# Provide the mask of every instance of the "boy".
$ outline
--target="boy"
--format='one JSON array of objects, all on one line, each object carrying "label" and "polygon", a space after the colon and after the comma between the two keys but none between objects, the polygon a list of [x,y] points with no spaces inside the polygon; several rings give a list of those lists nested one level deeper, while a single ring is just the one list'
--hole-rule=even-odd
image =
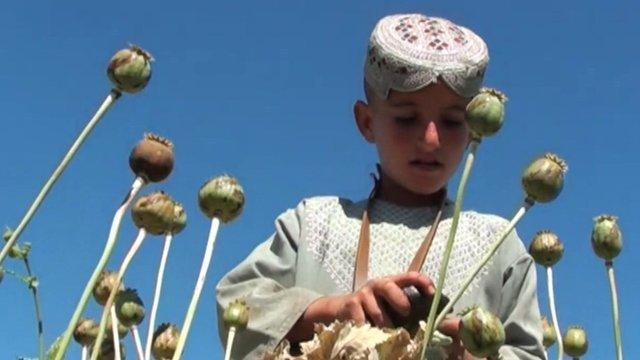
[{"label": "boy", "polygon": [[[487,46],[477,35],[444,19],[411,14],[387,16],[379,21],[371,36],[365,64],[365,94],[368,102],[357,101],[354,108],[356,124],[364,139],[376,146],[379,158],[379,178],[369,199],[357,202],[335,197],[317,197],[304,200],[294,209],[287,210],[276,221],[276,232],[244,261],[222,279],[217,286],[219,318],[223,307],[236,298],[244,298],[252,311],[248,328],[240,335],[234,348],[233,359],[256,359],[285,339],[294,342],[311,340],[313,323],[340,320],[368,321],[377,326],[392,326],[389,311],[407,315],[411,304],[402,289],[412,285],[427,297],[434,295],[434,284],[449,231],[453,206],[446,198],[446,185],[458,166],[470,137],[465,120],[465,106],[479,90],[488,60]],[[504,323],[507,343],[499,350],[505,359],[543,359],[534,263],[517,236],[512,232],[498,253],[477,277],[455,308],[454,314],[468,306],[479,305],[497,314]],[[496,216],[464,211],[461,216],[443,293],[452,296],[459,288],[467,272],[488,248],[492,239],[507,221]],[[456,341],[448,350],[450,359],[471,359],[457,340],[457,319],[448,319],[439,329]]]}]

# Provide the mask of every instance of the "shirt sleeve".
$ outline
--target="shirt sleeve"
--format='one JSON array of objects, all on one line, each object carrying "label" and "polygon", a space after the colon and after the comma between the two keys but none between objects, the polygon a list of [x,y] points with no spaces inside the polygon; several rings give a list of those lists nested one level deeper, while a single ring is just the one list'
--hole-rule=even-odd
[{"label": "shirt sleeve", "polygon": [[291,209],[279,216],[275,222],[275,233],[259,246],[243,261],[221,279],[216,288],[218,323],[219,332],[223,346],[226,346],[227,330],[222,322],[223,309],[232,301],[239,298],[244,299],[249,307],[250,317],[247,328],[238,332],[234,340],[232,359],[258,359],[267,351],[272,350],[285,336],[310,304],[322,295],[309,289],[295,286],[295,273],[298,255],[298,244],[301,232],[301,222],[304,210],[304,201],[295,210]]},{"label": "shirt sleeve", "polygon": [[503,279],[503,293],[500,307],[501,311],[500,318],[502,319],[506,335],[505,344],[499,351],[505,360],[509,359],[547,359],[542,344],[542,333],[541,322],[537,297],[537,285],[535,264],[529,254],[524,252],[506,269]]}]

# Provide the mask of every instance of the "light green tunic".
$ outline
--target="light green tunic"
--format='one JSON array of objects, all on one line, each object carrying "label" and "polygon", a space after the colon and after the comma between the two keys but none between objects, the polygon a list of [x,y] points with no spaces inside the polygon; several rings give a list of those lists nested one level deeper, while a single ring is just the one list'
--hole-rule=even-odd
[{"label": "light green tunic", "polygon": [[[350,292],[353,280],[354,264],[362,214],[367,201],[354,202],[336,197],[315,197],[301,201],[296,208],[286,211],[277,218],[275,233],[251,253],[244,261],[222,278],[217,287],[218,316],[220,320],[223,307],[236,298],[244,298],[252,311],[248,327],[236,336],[232,359],[259,359],[264,352],[273,349],[289,331],[310,303],[322,296]],[[506,344],[499,350],[505,359],[544,359],[539,309],[536,294],[536,278],[535,265],[516,233],[512,232],[494,257],[481,271],[454,309],[455,314],[468,306],[479,305],[497,314],[503,322],[506,333]],[[436,213],[435,207],[409,208],[376,199],[371,210],[369,279],[405,272],[424,238]],[[445,295],[452,296],[459,289],[467,273],[482,256],[500,231],[509,222],[497,216],[465,211],[461,215],[443,291]],[[422,270],[436,283],[439,265],[450,228],[453,205],[448,202]],[[226,329],[219,323],[221,340],[226,343]]]}]

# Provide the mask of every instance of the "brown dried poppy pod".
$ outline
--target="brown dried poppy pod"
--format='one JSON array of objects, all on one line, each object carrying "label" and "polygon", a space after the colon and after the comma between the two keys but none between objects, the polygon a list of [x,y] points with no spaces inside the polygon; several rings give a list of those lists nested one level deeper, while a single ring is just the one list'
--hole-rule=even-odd
[{"label": "brown dried poppy pod", "polygon": [[153,58],[148,52],[137,46],[132,45],[128,48],[119,50],[110,60],[107,70],[107,75],[116,89],[123,92],[134,93],[138,92],[145,88],[151,77],[151,62]]},{"label": "brown dried poppy pod", "polygon": [[200,208],[206,216],[210,218],[217,217],[224,223],[231,221],[238,217],[242,212],[245,200],[243,189],[235,178],[227,175],[223,175],[211,179],[204,184],[200,189],[198,193],[198,200]]},{"label": "brown dried poppy pod", "polygon": [[137,200],[132,208],[131,212],[134,223],[139,228],[143,228],[148,232],[155,235],[161,235],[171,233],[175,234],[181,231],[186,224],[186,214],[182,205],[173,200],[170,196],[160,190],[141,197]]},{"label": "brown dried poppy pod", "polygon": [[145,316],[145,310],[142,301],[138,295],[136,290],[128,288],[123,291],[118,292],[115,299],[115,307],[118,320],[123,326],[130,327],[134,325],[139,325],[143,320]]},{"label": "brown dried poppy pod", "polygon": [[152,345],[152,349],[151,349],[153,357],[157,360],[165,360],[172,359],[176,350],[178,342],[181,333],[175,325],[167,323],[162,323],[156,330],[153,335]]},{"label": "brown dried poppy pod", "polygon": [[158,182],[167,178],[172,171],[174,164],[174,157],[173,144],[165,138],[154,134],[146,133],[143,138],[133,149],[129,158],[129,163],[130,167],[135,174],[148,182]]},{"label": "brown dried poppy pod", "polygon": [[537,264],[548,267],[555,265],[562,257],[564,250],[564,245],[559,239],[557,235],[548,230],[542,230],[535,234],[529,248],[529,252]]},{"label": "brown dried poppy pod", "polygon": [[[112,290],[117,282],[117,272],[106,271],[102,271],[98,278],[96,283],[93,289],[93,294],[94,298],[101,306],[105,305]],[[124,288],[123,284],[121,283],[118,288],[118,290],[123,290]]]},{"label": "brown dried poppy pod", "polygon": [[74,328],[73,336],[76,342],[83,346],[91,346],[94,342],[99,330],[99,325],[92,319],[85,318],[81,318],[78,322],[75,329]]},{"label": "brown dried poppy pod", "polygon": [[557,337],[554,326],[548,322],[547,318],[543,316],[541,319],[541,321],[543,332],[543,344],[545,348],[549,348],[551,346],[557,341]]},{"label": "brown dried poppy pod", "polygon": [[527,197],[527,201],[545,203],[554,200],[560,193],[564,184],[564,176],[568,168],[565,162],[555,154],[548,153],[543,156],[536,159],[526,168],[522,176],[522,185]]}]

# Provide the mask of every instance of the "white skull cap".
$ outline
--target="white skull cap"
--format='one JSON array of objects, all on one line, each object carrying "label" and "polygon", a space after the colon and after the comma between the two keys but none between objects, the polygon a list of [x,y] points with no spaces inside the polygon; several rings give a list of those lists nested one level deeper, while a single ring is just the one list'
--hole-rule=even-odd
[{"label": "white skull cap", "polygon": [[375,27],[370,37],[364,71],[366,81],[380,97],[386,99],[391,89],[404,92],[415,91],[434,83],[440,78],[461,97],[473,97],[479,92],[489,58],[487,45],[480,37],[468,29],[457,25],[446,19],[426,16],[421,14],[401,14],[387,16],[381,19]]}]

